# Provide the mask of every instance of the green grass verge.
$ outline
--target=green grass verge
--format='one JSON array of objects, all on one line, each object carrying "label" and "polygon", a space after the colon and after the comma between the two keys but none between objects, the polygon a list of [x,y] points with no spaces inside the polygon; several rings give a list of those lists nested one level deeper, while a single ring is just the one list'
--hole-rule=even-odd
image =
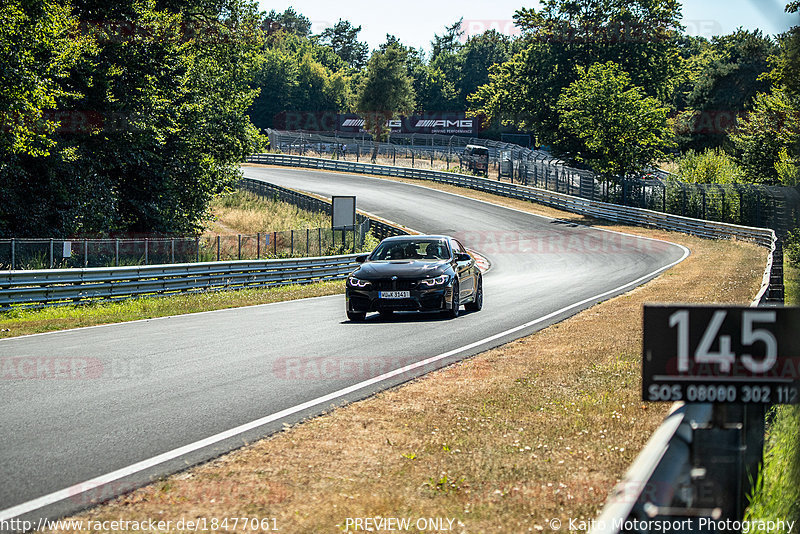
[{"label": "green grass verge", "polygon": [[[767,433],[765,449],[764,463],[746,518],[751,521],[768,520],[800,521],[800,406],[777,406],[772,409],[771,420]],[[800,268],[793,266],[787,261],[784,266],[785,284],[785,304],[795,306],[800,305]],[[789,532],[788,527],[775,532]]]},{"label": "green grass verge", "polygon": [[281,286],[272,288],[208,292],[159,297],[147,297],[113,302],[101,301],[85,304],[34,309],[23,309],[0,313],[0,338],[105,324],[238,307],[343,293],[345,284],[341,281],[330,281],[310,284]]}]

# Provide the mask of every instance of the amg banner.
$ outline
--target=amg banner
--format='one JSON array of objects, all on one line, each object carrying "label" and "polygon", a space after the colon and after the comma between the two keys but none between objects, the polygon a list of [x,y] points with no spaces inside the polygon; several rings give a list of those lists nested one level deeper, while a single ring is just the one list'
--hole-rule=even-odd
[{"label": "amg banner", "polygon": [[[465,113],[435,113],[405,116],[387,121],[387,125],[392,133],[412,134],[410,133],[457,135],[477,135],[479,131],[480,119],[476,117],[466,117]],[[363,131],[364,125],[364,119],[354,114],[342,114],[340,118],[338,131],[352,132],[354,133]]]},{"label": "amg banner", "polygon": [[[475,136],[480,132],[480,117],[468,117],[462,112],[451,113],[433,113],[405,116],[387,121],[387,126],[392,133],[412,134],[413,133]],[[339,114],[332,112],[300,112],[284,111],[275,116],[273,122],[273,127],[282,130],[299,130],[319,132],[340,132],[357,133],[364,132],[365,120],[357,114]]]}]

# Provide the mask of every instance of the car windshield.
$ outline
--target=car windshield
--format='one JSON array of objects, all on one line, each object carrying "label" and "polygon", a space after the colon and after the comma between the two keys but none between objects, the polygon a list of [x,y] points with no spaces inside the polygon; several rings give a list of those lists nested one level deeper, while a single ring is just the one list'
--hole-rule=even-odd
[{"label": "car windshield", "polygon": [[371,260],[405,260],[438,261],[449,258],[450,254],[445,240],[397,240],[395,241],[384,241],[374,250],[370,257]]}]

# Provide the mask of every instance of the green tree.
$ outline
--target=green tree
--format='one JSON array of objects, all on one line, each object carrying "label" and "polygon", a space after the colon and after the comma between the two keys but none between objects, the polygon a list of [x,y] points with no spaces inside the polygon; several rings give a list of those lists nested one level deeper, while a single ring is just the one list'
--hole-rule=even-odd
[{"label": "green tree", "polygon": [[[358,91],[357,110],[365,119],[365,126],[372,134],[376,142],[384,139],[387,132],[386,121],[399,114],[408,114],[414,109],[415,101],[415,95],[411,80],[407,72],[403,50],[396,46],[388,46],[385,51],[378,51],[374,52],[367,66],[366,72]],[[372,161],[375,162],[377,157],[377,143],[372,155]]]},{"label": "green tree", "polygon": [[333,27],[327,28],[321,33],[318,39],[318,43],[328,47],[350,67],[355,70],[361,70],[366,64],[369,49],[367,44],[358,40],[358,35],[361,30],[361,26],[355,27],[348,21],[340,19]]},{"label": "green tree", "polygon": [[667,122],[668,109],[662,106],[656,98],[647,96],[642,89],[633,85],[630,76],[615,63],[609,62],[604,64],[595,64],[587,69],[578,68],[579,78],[564,90],[558,101],[558,108],[561,114],[561,128],[580,140],[582,146],[574,158],[589,165],[596,171],[605,176],[629,176],[640,172],[647,166],[664,157],[672,144],[670,127]]},{"label": "green tree", "polygon": [[709,45],[688,64],[688,82],[680,88],[685,93],[678,98],[684,103],[686,110],[678,121],[688,134],[683,142],[684,146],[698,149],[721,146],[728,141],[727,127],[733,127],[737,115],[751,108],[755,94],[769,90],[770,84],[763,76],[768,70],[768,61],[777,49],[772,39],[757,30],[751,32],[740,29],[732,34],[713,38]]},{"label": "green tree", "polygon": [[55,144],[52,135],[58,126],[57,122],[48,118],[44,113],[54,108],[59,100],[69,96],[68,91],[62,82],[90,43],[85,40],[74,38],[78,28],[77,22],[70,15],[69,6],[53,1],[30,2],[22,0],[7,0],[0,6],[0,70],[4,74],[0,78],[0,109],[2,124],[0,131],[0,146],[4,163],[8,165],[8,158],[17,155],[39,156],[48,154]]},{"label": "green tree", "polygon": [[443,54],[456,54],[460,49],[462,45],[460,41],[465,32],[462,29],[463,17],[451,25],[445,27],[445,33],[441,36],[435,34],[432,43],[432,61],[436,60],[436,58]]},{"label": "green tree", "polygon": [[539,142],[551,143],[557,153],[569,153],[579,149],[581,142],[557,129],[561,121],[557,104],[562,91],[576,80],[578,67],[588,67],[596,63],[615,61],[629,74],[633,84],[643,89],[646,94],[664,103],[671,99],[682,62],[679,43],[680,19],[680,3],[676,0],[546,0],[540,10],[522,9],[515,14],[515,22],[523,31],[522,41],[524,48],[504,64],[493,67],[487,84],[482,86],[470,98],[470,111],[533,131]]},{"label": "green tree", "polygon": [[690,149],[676,161],[678,167],[677,174],[681,182],[711,184],[731,184],[745,181],[741,169],[734,159],[723,150],[719,148],[713,148],[700,153]]},{"label": "green tree", "polygon": [[[258,88],[260,93],[248,111],[254,125],[261,129],[272,128],[276,116],[282,112],[315,112],[349,110],[352,104],[352,82],[350,74],[344,62],[327,47],[315,44],[307,38],[281,32],[270,36],[261,53],[262,60],[253,80],[253,87]],[[329,57],[324,51],[329,51]]]},{"label": "green tree", "polygon": [[461,58],[459,71],[460,77],[455,81],[460,101],[465,105],[469,95],[473,94],[481,86],[489,83],[489,72],[494,65],[501,64],[510,59],[511,42],[510,38],[493,29],[469,38],[459,52]]},{"label": "green tree", "polygon": [[280,13],[274,10],[269,12],[262,23],[262,28],[273,31],[276,27],[281,30],[303,37],[308,37],[311,33],[311,23],[309,19],[303,15],[297,12],[292,7],[288,7],[284,12]]},{"label": "green tree", "polygon": [[783,88],[776,88],[770,93],[761,93],[756,96],[753,111],[739,124],[732,136],[739,160],[744,170],[746,180],[750,182],[773,184],[797,185],[797,168],[800,164],[800,113],[796,100]]},{"label": "green tree", "polygon": [[[772,70],[763,76],[772,83],[771,93],[760,93],[755,97],[752,111],[737,126],[731,137],[734,143],[737,158],[745,171],[747,181],[794,186],[800,184],[800,68],[797,61],[800,50],[800,25],[791,28],[778,38],[779,52],[770,61]],[[787,12],[797,12],[800,7],[800,1],[789,2],[786,8]]]},{"label": "green tree", "polygon": [[[192,232],[200,226],[211,197],[240,175],[239,162],[259,144],[259,139],[245,112],[256,93],[249,86],[249,78],[258,62],[259,19],[254,5],[239,0],[182,2],[177,7],[166,1],[160,9],[154,1],[102,3],[91,0],[75,0],[68,8],[75,38],[90,43],[56,80],[62,94],[55,93],[52,113],[60,124],[52,135],[51,155],[32,154],[0,169],[0,190],[5,201],[0,209],[5,232],[18,236],[89,235],[126,232],[175,234]],[[34,35],[41,47],[44,33]],[[25,9],[42,4],[29,1]],[[41,56],[39,66],[52,59]],[[7,47],[7,35],[0,46]]]}]

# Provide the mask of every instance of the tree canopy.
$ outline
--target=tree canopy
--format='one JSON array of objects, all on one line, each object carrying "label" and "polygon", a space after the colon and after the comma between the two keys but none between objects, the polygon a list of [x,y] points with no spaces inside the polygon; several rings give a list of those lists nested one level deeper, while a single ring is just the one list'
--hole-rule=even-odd
[{"label": "tree canopy", "polygon": [[35,134],[18,129],[4,139],[0,183],[4,201],[0,207],[0,234],[20,236],[101,235],[127,233],[190,234],[201,225],[210,197],[239,176],[238,162],[259,145],[259,139],[245,113],[256,93],[248,84],[258,62],[259,17],[254,5],[238,0],[230,0],[214,5],[200,1],[185,3],[176,11],[171,5],[159,6],[155,1],[102,4],[87,0],[74,0],[71,4],[17,1],[6,5],[29,42],[13,47],[14,29],[2,37],[6,60],[26,65],[26,74],[48,80],[28,93],[3,87],[4,113],[14,110],[24,112],[37,127]]},{"label": "tree canopy", "polygon": [[668,109],[660,104],[659,100],[645,94],[643,89],[632,85],[630,76],[615,62],[595,63],[587,68],[577,67],[579,78],[564,90],[558,100],[557,107],[561,116],[561,128],[581,141],[580,151],[575,158],[606,176],[628,176],[637,174],[654,161],[663,159],[672,145],[672,131],[667,122]]},{"label": "tree canopy", "polygon": [[[404,61],[404,53],[399,47],[389,45],[384,52],[377,52],[373,54],[367,66],[367,70],[358,92],[356,108],[365,118],[367,129],[372,132],[374,139],[383,139],[386,131],[385,122],[398,114],[407,114],[413,111],[415,103],[415,95],[411,80],[407,73]],[[373,152],[373,162],[378,154]]]}]

